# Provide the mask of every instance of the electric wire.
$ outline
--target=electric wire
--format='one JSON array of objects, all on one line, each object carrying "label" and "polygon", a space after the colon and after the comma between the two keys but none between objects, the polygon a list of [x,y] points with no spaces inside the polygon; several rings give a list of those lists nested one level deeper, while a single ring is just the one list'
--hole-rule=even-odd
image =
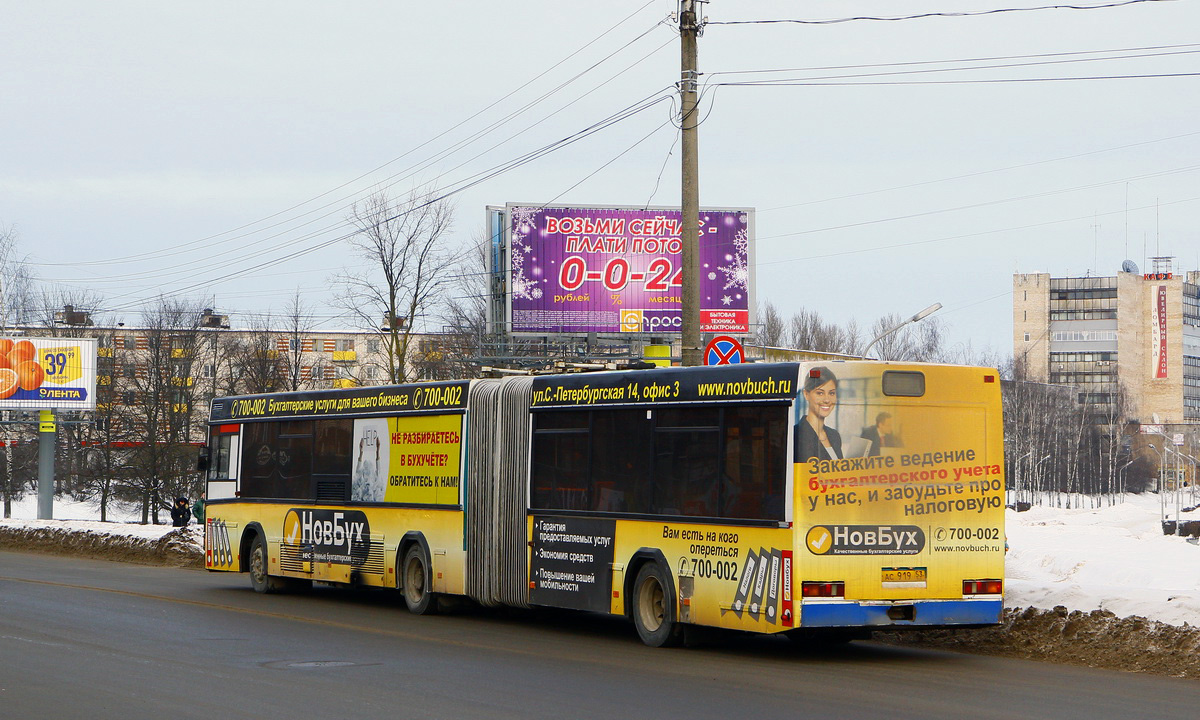
[{"label": "electric wire", "polygon": [[[788,68],[740,70],[725,70],[706,73],[706,77],[714,77],[719,75],[760,74],[788,72],[804,72],[916,66],[958,63],[971,63],[1066,57],[1107,53],[1148,53],[1152,51],[1168,50],[1172,51],[1200,47],[1200,43],[1112,48],[1101,50],[1074,51],[960,58],[945,60],[930,60],[844,65],[817,66]],[[1138,56],[1117,55],[1112,59],[1119,59],[1125,57],[1142,57]]]},{"label": "electric wire", "polygon": [[[648,0],[647,2],[591,40],[532,78],[506,94],[426,141],[358,176],[318,195],[262,218],[225,231],[163,249],[107,260],[72,264],[104,264],[157,257],[165,252],[192,245],[202,244],[234,232],[239,232],[297,209],[366,178],[442,138],[507,100],[578,55],[608,35],[653,4],[655,0]],[[637,39],[645,36],[648,32],[641,34]],[[655,27],[662,23],[656,23]]]},{"label": "electric wire", "polygon": [[[299,242],[312,239],[346,226],[346,222],[339,220],[338,222],[318,229],[298,238],[289,236],[296,228],[280,232],[262,239],[256,244],[280,237],[286,237],[283,243],[235,258],[233,262],[245,262],[276,251]],[[556,110],[546,117],[505,140],[498,143],[488,150],[475,156],[472,160],[476,159],[506,142],[536,126],[550,117],[562,111],[603,87],[662,49],[668,43],[664,43],[604,82],[594,86],[581,96]],[[168,270],[177,270],[176,275],[190,273],[193,269],[192,264],[187,262],[165,268],[154,269],[124,276],[110,276],[103,280],[94,280],[94,282],[126,282],[139,279],[153,279],[158,281],[171,276]],[[244,246],[214,254],[209,252],[206,259],[209,263],[216,259],[245,249]],[[313,249],[316,250],[344,239],[348,236],[342,236]],[[462,167],[467,161],[446,172]],[[311,225],[316,219],[299,226]],[[614,56],[620,50],[612,52],[608,57]],[[630,42],[621,48],[630,46]],[[646,33],[643,33],[640,37],[644,37]],[[321,217],[328,217],[331,213]]]},{"label": "electric wire", "polygon": [[950,11],[921,13],[903,16],[859,16],[820,20],[788,19],[780,19],[725,21],[706,21],[705,25],[754,25],[777,24],[826,25],[860,21],[903,21],[939,17],[970,17],[1023,12],[1055,10],[1094,10],[1114,8],[1144,3],[1173,2],[1177,0],[1120,0],[1122,1],[1095,5],[1069,5],[1063,4],[1029,7],[1001,8],[979,11]]},{"label": "electric wire", "polygon": [[1195,171],[1200,168],[1200,164],[1109,181],[1098,182],[1074,187],[1000,199],[960,206],[879,219],[780,234],[758,238],[759,242],[767,240],[813,234],[930,216],[945,213],[992,206],[1046,197],[1158,177]]},{"label": "electric wire", "polygon": [[758,210],[759,214],[773,211],[856,198],[875,194],[916,188],[938,183],[956,181],[996,173],[1070,160],[1152,144],[1200,135],[1200,130],[1161,138],[1069,155],[968,173],[898,186],[854,193],[816,200],[762,209]]},{"label": "electric wire", "polygon": [[[882,72],[819,76],[813,77],[731,81],[713,84],[746,86],[787,84],[793,81],[803,81],[837,79],[846,79],[958,72],[971,72],[983,70],[1021,68],[1080,63],[1151,58],[1195,54],[1200,53],[1200,49],[1181,49],[1164,52],[1146,53],[1131,55],[1115,55],[1103,57],[1074,57],[1065,59],[1043,60],[1022,63],[1012,62],[988,65],[967,65],[954,67],[901,70]],[[921,65],[937,63],[939,61],[922,61]],[[711,75],[727,74],[718,72]],[[940,61],[943,63],[955,61]]]},{"label": "electric wire", "polygon": [[[647,110],[663,100],[665,96],[659,94],[627,108],[578,132],[530,152],[513,160],[467,178],[459,183],[457,188],[445,192],[405,211],[411,212],[450,197],[483,182],[527,164]],[[193,290],[245,275],[310,253],[322,248],[348,239],[362,231],[355,230],[304,248],[270,259],[256,265],[229,272],[216,278],[201,280],[174,291],[175,294],[185,294]],[[145,300],[136,300],[111,307],[115,311],[127,309],[141,305]],[[385,223],[398,219],[403,213],[379,221]],[[129,297],[129,293],[115,298]]]},{"label": "electric wire", "polygon": [[812,260],[911,247],[955,240],[982,237],[1001,233],[1025,230],[1053,225],[1127,213],[1200,201],[1200,197],[1192,197],[1179,200],[1159,203],[1133,208],[1115,210],[1016,226],[983,231],[882,245],[863,248],[848,249],[808,256],[756,262],[755,267],[763,267]]}]

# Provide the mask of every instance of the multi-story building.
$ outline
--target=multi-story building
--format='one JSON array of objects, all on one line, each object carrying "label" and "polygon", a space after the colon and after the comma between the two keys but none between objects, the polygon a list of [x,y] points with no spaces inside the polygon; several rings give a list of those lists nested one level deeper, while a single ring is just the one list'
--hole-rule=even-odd
[{"label": "multi-story building", "polygon": [[1078,389],[1078,400],[1100,416],[1110,414],[1118,388],[1124,394],[1127,419],[1168,424],[1200,422],[1200,271],[1174,272],[1171,267],[1173,258],[1155,258],[1154,273],[1138,273],[1130,262],[1114,276],[1054,278],[1045,273],[1013,275],[1013,355],[1029,380],[1069,385]]},{"label": "multi-story building", "polygon": [[[137,408],[153,395],[176,412],[191,416],[193,437],[202,429],[209,399],[220,395],[348,387],[387,383],[390,377],[386,333],[353,331],[304,332],[229,329],[226,317],[205,314],[197,326],[184,328],[127,327],[123,325],[108,327],[73,322],[54,327],[22,327],[14,332],[24,335],[71,335],[97,338],[98,350],[98,394],[103,410],[120,416],[122,409]],[[415,333],[408,339],[407,378],[418,380],[442,379],[446,373],[440,361],[446,348],[445,338]]]}]

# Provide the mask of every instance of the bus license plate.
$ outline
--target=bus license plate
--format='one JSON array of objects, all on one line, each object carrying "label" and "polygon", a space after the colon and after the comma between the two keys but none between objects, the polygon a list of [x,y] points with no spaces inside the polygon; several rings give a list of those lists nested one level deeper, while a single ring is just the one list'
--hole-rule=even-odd
[{"label": "bus license plate", "polygon": [[923,588],[927,586],[927,568],[923,567],[901,568],[882,568],[882,587],[887,588]]}]

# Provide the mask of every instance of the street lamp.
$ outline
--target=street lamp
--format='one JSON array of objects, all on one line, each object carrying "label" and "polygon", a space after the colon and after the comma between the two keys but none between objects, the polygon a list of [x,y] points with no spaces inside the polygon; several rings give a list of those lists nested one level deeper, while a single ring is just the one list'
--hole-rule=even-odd
[{"label": "street lamp", "polygon": [[942,308],[940,301],[929,306],[899,324],[876,337],[871,341],[863,352],[863,357],[867,358],[870,350],[878,341],[899,330],[908,324],[918,322],[933,313]]},{"label": "street lamp", "polygon": [[1012,502],[1015,511],[1019,502],[1021,486],[1021,477],[1020,466],[1023,461],[1036,451],[1032,449],[1020,457],[1013,463],[1013,468],[1015,476],[1014,480],[1013,503]]},{"label": "street lamp", "polygon": [[1138,457],[1133,457],[1117,468],[1116,473],[1118,484],[1118,491],[1121,496],[1121,502],[1124,502],[1125,489],[1126,485],[1124,474],[1125,469],[1138,460]]},{"label": "street lamp", "polygon": [[1159,462],[1157,467],[1158,473],[1158,492],[1160,499],[1160,517],[1162,521],[1163,530],[1164,534],[1174,534],[1174,526],[1169,527],[1170,531],[1168,533],[1168,526],[1165,493],[1166,488],[1163,474],[1164,456],[1162,450],[1152,443],[1147,443],[1147,446],[1156,452],[1159,457]]},{"label": "street lamp", "polygon": [[[1052,453],[1048,453],[1040,459],[1034,464],[1032,473],[1030,474],[1034,477],[1040,477],[1039,470],[1043,462],[1044,462],[1052,457]],[[1032,489],[1030,489],[1030,499],[1031,505],[1034,498],[1033,497]]]}]

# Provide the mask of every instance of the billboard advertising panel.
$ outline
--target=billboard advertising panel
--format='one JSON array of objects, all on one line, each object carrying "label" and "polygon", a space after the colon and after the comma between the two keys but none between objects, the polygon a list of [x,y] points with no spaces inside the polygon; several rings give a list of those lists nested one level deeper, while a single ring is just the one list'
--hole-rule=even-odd
[{"label": "billboard advertising panel", "polygon": [[[513,333],[642,333],[667,334],[681,331],[682,306],[681,213],[678,209],[650,208],[533,206],[509,204],[507,210],[509,293],[508,319]],[[699,211],[699,288],[701,332],[748,334],[752,304],[754,212],[749,208],[705,209]]]},{"label": "billboard advertising panel", "polygon": [[97,345],[94,338],[0,337],[0,409],[59,409],[94,410],[96,405]]}]

